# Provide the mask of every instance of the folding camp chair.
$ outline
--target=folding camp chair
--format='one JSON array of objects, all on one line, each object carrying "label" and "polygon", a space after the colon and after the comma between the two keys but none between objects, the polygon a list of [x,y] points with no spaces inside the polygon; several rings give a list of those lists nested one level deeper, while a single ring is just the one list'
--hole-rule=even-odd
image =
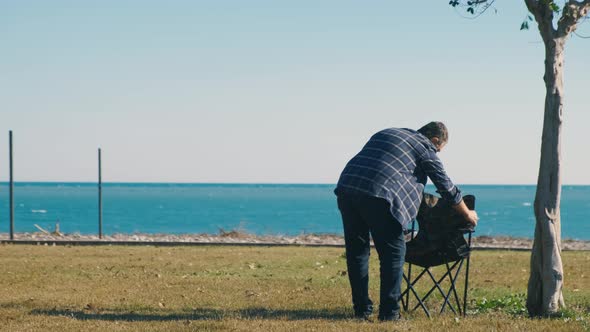
[{"label": "folding camp chair", "polygon": [[[410,310],[410,293],[412,293],[418,302],[411,310],[421,307],[429,318],[431,316],[425,302],[437,289],[443,298],[443,303],[440,309],[441,314],[447,306],[453,313],[465,315],[467,308],[467,297],[471,243],[472,235],[474,228],[446,202],[430,194],[424,194],[417,218],[419,229],[415,237],[415,221],[412,222],[411,232],[411,240],[407,243],[405,260],[408,265],[407,273],[403,276],[407,286],[401,294],[402,306],[405,311]],[[434,284],[425,295],[420,296],[415,286],[418,281],[426,274]],[[457,281],[465,264],[464,275],[463,305],[461,305],[457,290]],[[435,278],[431,268],[440,265],[446,266],[446,271],[440,278]],[[463,199],[468,208],[473,210],[475,205],[475,197],[467,194]],[[420,266],[423,270],[412,280],[412,265]],[[449,289],[445,291],[440,285],[446,278],[449,282]]]}]

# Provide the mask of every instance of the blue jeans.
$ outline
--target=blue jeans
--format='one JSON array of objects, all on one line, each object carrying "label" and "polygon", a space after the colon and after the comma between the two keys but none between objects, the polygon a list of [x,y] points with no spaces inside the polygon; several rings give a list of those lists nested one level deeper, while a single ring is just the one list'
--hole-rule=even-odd
[{"label": "blue jeans", "polygon": [[368,294],[369,276],[368,272],[370,249],[370,233],[379,257],[380,265],[380,297],[379,318],[384,319],[399,315],[400,307],[399,303],[406,249],[402,226],[391,214],[390,205],[386,200],[368,196],[340,194],[337,201],[342,217],[344,229],[348,274],[352,292],[352,299],[355,315],[359,316],[371,314],[373,310],[373,304]]}]

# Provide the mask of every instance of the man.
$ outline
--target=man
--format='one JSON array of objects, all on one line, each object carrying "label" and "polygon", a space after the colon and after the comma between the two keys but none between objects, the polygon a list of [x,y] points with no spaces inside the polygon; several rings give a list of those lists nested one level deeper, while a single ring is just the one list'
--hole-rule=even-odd
[{"label": "man", "polygon": [[368,265],[370,250],[370,234],[377,250],[380,262],[380,295],[379,320],[386,321],[399,319],[399,302],[405,252],[404,230],[409,222],[415,218],[422,199],[424,187],[428,176],[437,188],[437,192],[471,223],[476,226],[478,218],[476,212],[469,210],[463,201],[460,190],[449,179],[437,154],[443,149],[448,140],[448,130],[442,122],[432,122],[417,130],[392,128],[383,130],[373,135],[360,152],[348,162],[341,174],[335,191],[343,222],[345,239],[348,273],[351,286],[354,312],[356,318],[367,319],[372,314],[373,304],[368,294]]}]

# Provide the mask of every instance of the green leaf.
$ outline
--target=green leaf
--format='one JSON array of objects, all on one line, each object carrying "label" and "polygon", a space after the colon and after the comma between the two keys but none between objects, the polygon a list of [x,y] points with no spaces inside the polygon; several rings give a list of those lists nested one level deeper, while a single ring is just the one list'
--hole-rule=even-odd
[{"label": "green leaf", "polygon": [[467,12],[472,13],[470,14],[474,14],[474,8],[473,7],[469,7],[468,9],[467,7]]},{"label": "green leaf", "polygon": [[528,30],[529,28],[528,21],[524,21],[521,25],[520,30]]},{"label": "green leaf", "polygon": [[559,6],[553,2],[552,1],[549,5],[552,11],[557,12],[561,11],[560,10]]}]

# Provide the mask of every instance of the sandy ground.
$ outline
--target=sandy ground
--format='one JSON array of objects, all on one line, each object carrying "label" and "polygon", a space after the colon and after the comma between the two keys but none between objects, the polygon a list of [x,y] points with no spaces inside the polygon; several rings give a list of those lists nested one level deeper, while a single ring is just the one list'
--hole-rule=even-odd
[{"label": "sandy ground", "polygon": [[[260,236],[234,231],[226,232],[222,231],[218,234],[121,234],[105,235],[101,241],[97,235],[63,234],[35,232],[31,233],[18,233],[14,235],[15,240],[30,241],[96,241],[115,242],[119,241],[144,242],[183,242],[206,243],[236,243],[271,244],[326,245],[344,245],[343,237],[338,235],[306,234],[295,236],[270,235]],[[521,238],[478,236],[473,238],[473,248],[532,249],[532,239]],[[590,241],[585,241],[566,239],[562,241],[562,250],[590,250]],[[9,233],[0,233],[0,241],[9,240]]]}]

